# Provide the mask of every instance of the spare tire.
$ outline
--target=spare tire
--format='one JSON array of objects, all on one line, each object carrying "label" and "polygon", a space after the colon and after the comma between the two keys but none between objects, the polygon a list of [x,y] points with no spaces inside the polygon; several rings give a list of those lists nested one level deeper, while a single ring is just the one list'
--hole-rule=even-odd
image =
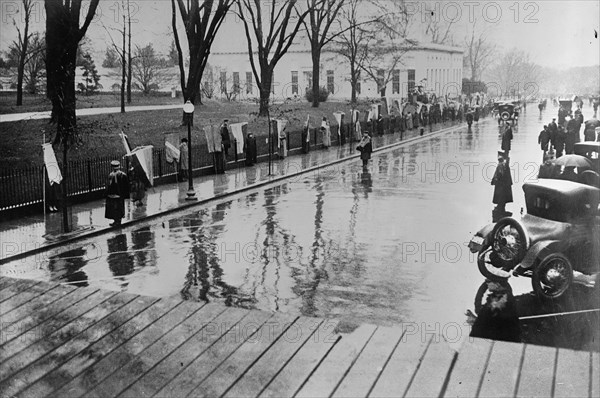
[{"label": "spare tire", "polygon": [[524,258],[529,247],[529,238],[522,224],[514,218],[507,217],[498,221],[492,230],[490,243],[493,253],[490,258],[494,266],[507,270],[512,269],[518,265]]}]

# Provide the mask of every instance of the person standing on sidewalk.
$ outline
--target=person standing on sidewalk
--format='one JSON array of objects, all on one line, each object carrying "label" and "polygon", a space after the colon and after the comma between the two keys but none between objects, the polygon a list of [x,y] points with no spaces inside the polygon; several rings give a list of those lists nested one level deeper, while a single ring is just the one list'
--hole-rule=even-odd
[{"label": "person standing on sidewalk", "polygon": [[538,144],[540,144],[541,149],[543,152],[543,159],[545,158],[548,151],[549,144],[550,140],[550,134],[546,125],[544,125],[543,129],[540,133],[538,137]]},{"label": "person standing on sidewalk", "polygon": [[223,155],[224,153],[225,162],[227,161],[228,153],[228,151],[231,146],[231,141],[229,131],[228,123],[228,119],[225,119],[222,124],[220,130],[221,137],[222,141]]},{"label": "person standing on sidewalk", "polygon": [[117,159],[111,162],[112,170],[108,177],[106,188],[106,199],[105,218],[114,220],[111,226],[117,226],[121,224],[121,219],[124,217],[125,211],[124,203],[125,199],[129,197],[129,183],[127,175],[122,171],[120,169],[120,163]]},{"label": "person standing on sidewalk", "polygon": [[143,200],[145,196],[146,187],[139,174],[132,166],[129,171],[130,193],[130,198],[138,207],[143,205]]},{"label": "person standing on sidewalk", "polygon": [[180,181],[183,181],[188,178],[188,173],[189,167],[188,162],[189,158],[188,151],[189,151],[187,138],[182,138],[179,146],[180,154],[180,161],[179,165],[180,169]]},{"label": "person standing on sidewalk", "polygon": [[370,160],[372,151],[373,150],[372,145],[371,138],[368,132],[365,130],[362,137],[360,142],[357,147],[357,150],[361,152],[361,157],[363,165],[363,169],[367,169],[368,161]]}]

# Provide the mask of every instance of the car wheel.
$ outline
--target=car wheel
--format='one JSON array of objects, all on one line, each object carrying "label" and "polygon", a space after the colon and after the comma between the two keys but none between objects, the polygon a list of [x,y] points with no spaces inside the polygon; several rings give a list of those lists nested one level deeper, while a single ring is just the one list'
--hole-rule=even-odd
[{"label": "car wheel", "polygon": [[512,218],[505,218],[498,221],[494,227],[491,234],[491,246],[493,253],[490,259],[497,268],[501,268],[509,270],[512,269],[520,263],[525,256],[529,245],[529,240],[524,228],[520,222]]},{"label": "car wheel", "polygon": [[564,292],[568,290],[573,280],[573,271],[572,266],[567,257],[560,253],[553,253],[548,256],[537,266],[533,269],[532,286],[534,291],[540,298],[547,299],[554,299],[562,296]]},{"label": "car wheel", "polygon": [[492,248],[488,246],[481,249],[478,255],[477,262],[478,268],[481,274],[488,279],[495,282],[501,282],[507,280],[510,276],[509,269],[505,269],[501,266],[498,265],[498,261],[494,261],[494,253]]}]

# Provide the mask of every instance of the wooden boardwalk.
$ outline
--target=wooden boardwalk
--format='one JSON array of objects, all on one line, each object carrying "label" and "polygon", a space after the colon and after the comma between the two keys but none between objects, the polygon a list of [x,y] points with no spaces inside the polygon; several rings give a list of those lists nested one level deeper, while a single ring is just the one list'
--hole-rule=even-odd
[{"label": "wooden boardwalk", "polygon": [[114,397],[215,397],[219,396],[304,397],[332,396],[481,397],[537,396],[544,397],[599,397],[599,354],[529,345],[475,339],[465,342],[458,354],[440,336],[409,333],[407,328],[363,325],[348,333],[339,330],[336,320],[301,317],[170,299],[160,299],[123,293],[1,277],[0,282],[0,397]]}]

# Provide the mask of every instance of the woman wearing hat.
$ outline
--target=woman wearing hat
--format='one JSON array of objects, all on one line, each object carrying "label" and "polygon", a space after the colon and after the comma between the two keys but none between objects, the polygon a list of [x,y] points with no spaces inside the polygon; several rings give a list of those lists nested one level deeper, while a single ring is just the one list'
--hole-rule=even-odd
[{"label": "woman wearing hat", "polygon": [[124,200],[129,197],[129,183],[127,175],[122,171],[120,169],[120,161],[115,160],[111,162],[112,171],[109,175],[106,187],[106,199],[105,218],[114,220],[111,226],[116,226],[120,225],[125,213]]}]

